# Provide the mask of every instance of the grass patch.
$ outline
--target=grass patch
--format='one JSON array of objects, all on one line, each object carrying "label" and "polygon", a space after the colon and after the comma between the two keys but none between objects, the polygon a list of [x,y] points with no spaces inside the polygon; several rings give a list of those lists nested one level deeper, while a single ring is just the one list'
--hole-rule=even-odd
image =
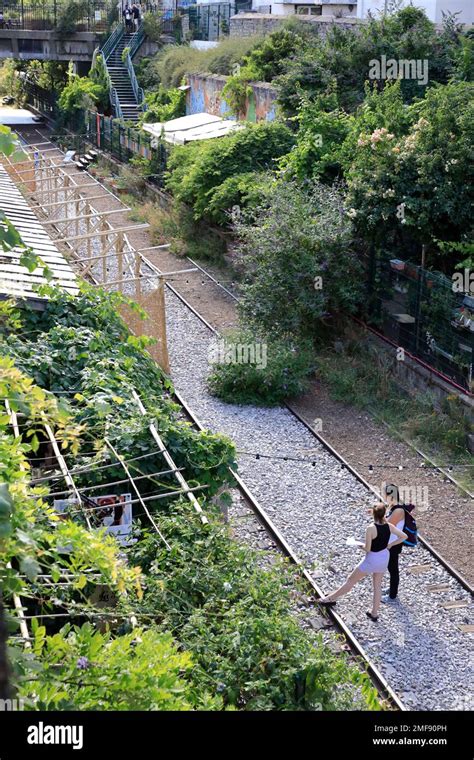
[{"label": "grass patch", "polygon": [[[317,355],[317,374],[327,387],[331,398],[370,412],[376,419],[388,425],[395,437],[404,438],[423,450],[428,455],[440,463],[467,464],[472,463],[472,456],[467,449],[467,434],[472,432],[472,425],[463,411],[462,402],[454,395],[448,396],[436,407],[433,395],[429,393],[421,394],[415,398],[395,383],[390,358],[373,347],[361,344],[360,340],[350,340],[343,344],[339,344],[340,350],[326,348]],[[461,474],[455,477],[470,489],[474,484],[473,479],[466,467]]]}]

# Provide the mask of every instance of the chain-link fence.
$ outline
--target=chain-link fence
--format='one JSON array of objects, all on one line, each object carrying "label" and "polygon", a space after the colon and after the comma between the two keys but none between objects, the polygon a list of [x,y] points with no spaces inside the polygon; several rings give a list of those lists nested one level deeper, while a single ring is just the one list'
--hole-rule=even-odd
[{"label": "chain-link fence", "polygon": [[391,341],[459,384],[467,390],[473,390],[474,322],[474,294],[469,292],[469,288],[458,287],[459,278],[449,279],[441,274],[398,259],[381,261],[373,259],[369,279],[368,319]]}]

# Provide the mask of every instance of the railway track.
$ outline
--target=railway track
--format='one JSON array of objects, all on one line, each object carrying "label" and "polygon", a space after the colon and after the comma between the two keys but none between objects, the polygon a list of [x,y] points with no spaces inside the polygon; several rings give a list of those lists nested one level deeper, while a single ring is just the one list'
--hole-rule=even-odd
[{"label": "railway track", "polygon": [[[327,440],[307,422],[301,414],[292,407],[291,403],[285,403],[286,407],[324,447],[330,454],[334,457],[368,490],[380,499],[380,495],[376,490]],[[461,586],[472,595],[474,595],[474,589],[470,583],[419,533],[419,542],[426,548],[436,561],[440,563]],[[217,336],[219,333],[178,291],[173,285],[167,283],[167,286],[175,296],[181,300],[186,306],[203,324]],[[209,276],[218,287],[223,287],[210,275]],[[200,266],[200,271],[205,273],[204,269]],[[459,484],[455,484],[462,488]]]},{"label": "railway track", "polygon": [[[341,616],[333,609],[325,610],[336,630],[343,634],[351,652],[362,661],[383,700],[393,709],[404,710],[408,709],[401,698],[393,689],[353,632]],[[291,545],[241,478],[234,473],[238,490],[252,510],[259,522],[282,553],[293,563],[299,566],[313,597],[317,598],[323,594],[322,590],[300,560]],[[302,418],[291,406],[286,406],[293,416],[299,421],[324,448],[333,457],[360,483],[369,491],[375,493],[373,488],[354,467],[349,464],[340,453]],[[473,591],[471,585],[422,537],[421,542],[435,561],[440,564],[463,589],[472,595]],[[173,284],[166,282],[167,289],[210,331],[215,335],[220,334],[187,300]],[[203,427],[194,413],[181,395],[177,393],[176,397],[189,420],[198,427]],[[225,291],[234,301],[239,299],[199,265],[198,266],[197,277],[206,276],[219,288]],[[46,136],[38,131],[43,138]],[[190,258],[191,264],[196,265]]]},{"label": "railway track", "polygon": [[[392,709],[403,711],[407,710],[402,701],[388,683],[380,671],[372,661],[361,644],[341,617],[334,609],[330,608],[320,612],[323,615],[327,615],[337,632],[343,635],[350,651],[365,668],[373,684],[376,688],[383,702]],[[265,530],[282,554],[300,569],[302,575],[309,588],[310,594],[317,599],[323,596],[323,592],[303,565],[289,544],[242,479],[236,472],[232,471],[238,491],[249,506],[259,523]],[[176,400],[183,409],[188,420],[199,430],[205,429],[181,395],[175,391],[174,395]]]}]

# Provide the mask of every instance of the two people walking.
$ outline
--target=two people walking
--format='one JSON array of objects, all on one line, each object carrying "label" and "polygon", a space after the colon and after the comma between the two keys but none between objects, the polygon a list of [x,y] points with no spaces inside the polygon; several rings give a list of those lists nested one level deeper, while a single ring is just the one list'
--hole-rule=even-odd
[{"label": "two people walking", "polygon": [[[372,621],[377,621],[380,604],[382,600],[382,583],[384,575],[388,568],[390,575],[390,589],[385,601],[392,602],[397,598],[399,579],[399,569],[398,564],[401,550],[404,542],[408,542],[410,537],[405,526],[407,515],[414,509],[413,505],[400,505],[397,486],[391,485],[385,487],[385,496],[390,509],[388,516],[386,514],[387,508],[385,504],[378,504],[372,508],[373,522],[367,527],[363,547],[366,555],[343,584],[333,592],[320,599],[319,603],[324,606],[332,606],[344,595],[350,591],[358,582],[368,575],[372,575],[373,585],[373,595],[372,610],[365,612]],[[416,525],[415,534],[412,540],[416,542]]]},{"label": "two people walking", "polygon": [[140,7],[138,3],[133,3],[130,7],[128,4],[124,7],[122,15],[124,19],[126,30],[129,31],[138,30],[140,25],[141,15]]}]

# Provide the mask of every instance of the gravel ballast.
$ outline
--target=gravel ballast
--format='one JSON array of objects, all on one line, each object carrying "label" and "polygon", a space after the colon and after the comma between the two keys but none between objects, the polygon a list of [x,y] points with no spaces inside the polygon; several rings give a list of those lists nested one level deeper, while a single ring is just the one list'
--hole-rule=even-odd
[{"label": "gravel ballast", "polygon": [[[347,536],[363,537],[369,517],[366,511],[373,499],[364,487],[328,453],[315,437],[285,408],[266,409],[228,405],[211,396],[206,389],[209,350],[216,338],[175,295],[167,291],[166,301],[169,349],[173,380],[176,388],[202,423],[213,431],[227,434],[235,442],[238,452],[239,472],[248,487],[326,593],[342,583],[362,557],[360,550],[346,546]],[[337,604],[337,609],[408,709],[427,710],[471,710],[474,705],[472,689],[473,659],[472,634],[462,632],[460,626],[472,623],[470,596],[422,546],[412,550],[404,548],[401,557],[401,581],[398,605],[381,605],[379,621],[373,624],[364,613],[371,605],[371,580],[365,579]],[[306,458],[308,462],[285,461],[275,456]],[[455,600],[467,605],[447,609],[442,605]],[[428,590],[432,586],[448,586],[444,591]]]}]

